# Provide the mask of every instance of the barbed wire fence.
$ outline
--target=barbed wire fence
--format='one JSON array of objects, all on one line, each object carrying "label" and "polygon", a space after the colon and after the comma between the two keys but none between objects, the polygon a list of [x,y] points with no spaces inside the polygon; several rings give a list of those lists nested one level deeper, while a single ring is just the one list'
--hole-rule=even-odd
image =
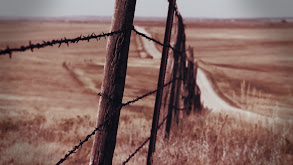
[{"label": "barbed wire fence", "polygon": [[97,35],[94,33],[90,34],[86,36],[80,36],[72,39],[62,38],[58,40],[44,41],[42,42],[44,43],[38,43],[32,44],[30,40],[29,43],[30,44],[23,46],[25,45],[20,46],[16,48],[9,48],[9,46],[6,47],[8,48],[1,50],[0,51],[0,55],[6,55],[8,54],[10,58],[12,57],[12,53],[17,52],[24,52],[31,49],[32,53],[34,49],[38,49],[43,48],[50,46],[58,45],[58,47],[61,47],[62,44],[66,44],[68,47],[70,43],[77,43],[80,41],[88,41],[88,43],[91,39],[95,39],[98,41],[102,38],[104,38],[125,32],[134,29],[126,29],[124,30],[111,32],[109,33],[102,33],[98,35]]},{"label": "barbed wire fence", "polygon": [[[127,106],[136,102],[157,92],[158,89],[156,89],[134,99],[125,103],[123,103],[114,111],[104,120],[104,122],[97,127],[88,135],[87,135],[85,139],[81,141],[80,142],[78,145],[74,146],[72,150],[68,151],[68,153],[63,157],[65,158],[60,159],[60,161],[55,165],[58,165],[64,162],[70,155],[74,154],[77,149],[81,148],[83,144],[89,140],[93,135],[102,128],[115,113],[119,112],[119,111],[122,107]],[[163,86],[163,88],[169,85],[178,79],[175,79],[167,83]],[[105,97],[107,98],[105,99],[109,99],[101,93],[98,93],[98,96]]]},{"label": "barbed wire fence", "polygon": [[[198,100],[194,100],[195,95],[199,93],[193,90],[187,90],[191,86],[196,86],[196,82],[195,78],[196,76],[192,71],[197,69],[192,66],[186,69],[186,61],[193,64],[193,55],[191,51],[192,57],[186,58],[186,52],[193,50],[191,49],[185,49],[185,32],[179,31],[177,35],[177,42],[179,42],[179,47],[174,47],[169,44],[167,45],[145,34],[138,31],[132,26],[131,28],[118,31],[114,31],[109,33],[104,33],[98,34],[93,33],[86,36],[79,36],[75,38],[69,39],[64,37],[58,40],[44,41],[41,43],[32,43],[30,40],[27,45],[23,45],[15,48],[11,48],[8,46],[4,49],[0,50],[0,56],[9,55],[9,58],[12,58],[12,54],[16,52],[24,52],[29,50],[33,52],[35,48],[36,49],[44,48],[50,46],[58,45],[58,49],[63,43],[69,46],[69,44],[77,43],[81,41],[88,41],[95,39],[98,41],[103,38],[106,38],[118,34],[124,33],[132,30],[135,34],[145,38],[161,46],[170,48],[173,52],[173,58],[176,57],[177,61],[173,59],[173,63],[168,63],[168,65],[172,65],[173,70],[169,76],[165,79],[170,81],[162,86],[163,89],[167,87],[167,90],[171,90],[174,92],[166,92],[164,97],[169,98],[168,103],[168,113],[162,112],[164,117],[158,125],[156,132],[163,126],[165,122],[172,119],[172,114],[181,111],[185,111],[188,109],[194,109],[194,103],[198,104]],[[132,100],[125,103],[121,103],[116,110],[112,111],[103,122],[99,125],[89,134],[69,151],[55,165],[59,165],[66,161],[72,154],[76,153],[77,150],[93,136],[104,127],[111,117],[121,110],[122,107],[128,106],[153,94],[160,90],[158,87],[157,89],[144,94]],[[140,150],[144,146],[149,142],[151,137],[148,137],[141,145],[137,147],[133,153],[129,155],[129,156],[122,164],[128,163]],[[188,96],[184,98],[184,103],[183,108],[178,106],[178,104],[173,104],[173,102],[178,102],[181,88],[183,89],[183,93],[188,93]],[[178,28],[184,28],[182,18],[178,10],[177,5],[175,5],[175,14],[178,20]],[[102,93],[98,93],[98,95],[107,99],[110,99]],[[185,70],[189,71],[188,83],[186,77]],[[170,95],[176,95],[174,99],[170,100]],[[179,66],[174,69],[174,65],[179,65]],[[173,84],[171,89],[170,86],[171,84]],[[173,79],[170,78],[172,74]],[[181,81],[183,82],[181,86]],[[182,96],[185,94],[180,94]],[[188,101],[185,100],[188,98]]]},{"label": "barbed wire fence", "polygon": [[29,41],[28,45],[22,45],[18,47],[14,48],[10,48],[8,45],[6,49],[1,49],[0,52],[0,56],[10,55],[8,56],[11,58],[13,53],[18,52],[24,52],[28,50],[31,50],[32,53],[34,49],[38,49],[43,48],[50,46],[58,45],[58,47],[61,47],[62,44],[66,44],[68,47],[70,43],[77,43],[80,41],[88,41],[88,42],[93,39],[96,39],[98,42],[101,38],[105,38],[105,39],[110,36],[112,36],[116,34],[120,34],[125,32],[128,31],[132,31],[136,34],[149,40],[150,41],[152,41],[157,44],[162,46],[166,46],[170,48],[175,51],[179,52],[179,50],[177,50],[170,45],[165,45],[159,41],[151,37],[147,36],[147,35],[136,30],[133,25],[133,27],[131,29],[127,29],[119,31],[116,31],[108,33],[102,33],[98,35],[94,33],[90,34],[86,36],[81,35],[78,37],[70,39],[64,38],[48,41],[43,41],[43,43],[31,43],[33,42]]}]

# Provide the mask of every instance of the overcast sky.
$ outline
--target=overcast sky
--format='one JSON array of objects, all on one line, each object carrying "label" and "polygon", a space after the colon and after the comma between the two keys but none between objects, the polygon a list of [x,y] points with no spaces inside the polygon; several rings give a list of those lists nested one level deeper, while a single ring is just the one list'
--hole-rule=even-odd
[{"label": "overcast sky", "polygon": [[[212,18],[236,18],[243,17],[241,18],[262,17],[293,17],[293,0],[176,0],[179,7],[179,11],[182,13],[183,17]],[[0,0],[0,16],[48,16],[52,17],[65,16],[111,16],[113,13],[114,4],[115,0]],[[167,14],[167,7],[168,5],[167,0],[137,0],[135,16],[160,17],[165,17]]]}]

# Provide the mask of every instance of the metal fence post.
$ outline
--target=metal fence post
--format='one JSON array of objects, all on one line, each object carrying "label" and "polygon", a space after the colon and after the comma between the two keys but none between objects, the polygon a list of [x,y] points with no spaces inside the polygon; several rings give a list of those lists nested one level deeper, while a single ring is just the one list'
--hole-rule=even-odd
[{"label": "metal fence post", "polygon": [[[165,133],[165,139],[169,139],[170,129],[171,129],[172,115],[174,107],[174,103],[175,89],[177,83],[173,82],[171,86],[169,103],[168,108],[168,117],[166,122]],[[183,24],[182,24],[179,19],[178,24],[176,40],[174,48],[177,50],[179,50],[181,49],[182,41],[183,43],[184,28]],[[178,72],[179,58],[181,52],[174,51],[173,53],[174,57],[173,69],[172,74],[173,72],[173,80],[177,78],[181,73],[182,72]],[[180,81],[182,80],[178,80],[176,81]],[[176,106],[175,108],[177,108]]]},{"label": "metal fence post", "polygon": [[167,20],[165,32],[164,42],[165,46],[163,48],[161,63],[159,76],[158,83],[158,87],[157,85],[158,90],[156,96],[156,100],[154,110],[153,120],[152,124],[151,135],[149,146],[149,149],[147,159],[147,164],[150,165],[153,163],[153,159],[152,161],[154,150],[155,152],[155,145],[157,132],[158,126],[159,117],[161,104],[163,91],[164,80],[168,56],[169,47],[172,27],[173,20],[176,1],[177,0],[170,0],[169,3],[168,15]]}]

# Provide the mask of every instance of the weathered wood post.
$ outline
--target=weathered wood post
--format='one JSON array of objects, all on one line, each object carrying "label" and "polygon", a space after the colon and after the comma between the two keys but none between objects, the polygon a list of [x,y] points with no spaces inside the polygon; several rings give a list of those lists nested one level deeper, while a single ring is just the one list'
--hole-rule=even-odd
[{"label": "weathered wood post", "polygon": [[[107,165],[112,164],[112,160],[115,147],[116,143],[116,138],[117,132],[120,113],[120,108],[121,104],[124,90],[128,56],[131,31],[133,24],[134,13],[135,11],[136,0],[116,0],[115,4],[115,8],[114,15],[112,19],[111,31],[128,30],[120,34],[116,34],[110,37],[109,38],[107,44],[107,51],[106,60],[104,68],[104,75],[101,89],[102,97],[100,97],[98,111],[97,122],[97,126],[104,123],[105,119],[108,119],[102,128],[102,130],[96,132],[92,149],[91,159],[89,165]],[[112,113],[118,109],[118,112]]]},{"label": "weathered wood post", "polygon": [[157,135],[159,117],[161,105],[163,90],[166,67],[167,63],[169,46],[170,42],[171,33],[175,7],[176,1],[177,0],[169,0],[169,4],[168,15],[166,25],[164,41],[165,46],[163,48],[161,63],[159,77],[157,86],[158,90],[156,94],[156,99],[155,103],[153,119],[151,132],[151,136],[149,145],[149,149],[147,159],[147,164],[150,165],[153,163],[153,154],[155,150],[156,135]]},{"label": "weathered wood post", "polygon": [[[198,66],[199,68],[198,64],[198,60],[197,58],[194,64],[194,74],[193,74],[195,78],[194,77],[195,82],[195,86],[193,87],[195,87],[194,91],[195,91],[194,95],[195,95],[193,100],[194,108],[195,111],[200,112],[202,109],[203,108],[201,102],[201,92],[199,86],[197,84],[197,76]],[[194,57],[193,54],[193,47],[190,51],[192,58]]]},{"label": "weathered wood post", "polygon": [[184,100],[184,106],[185,104],[187,114],[190,114],[191,110],[195,108],[194,105],[195,105],[194,101],[195,95],[195,91],[196,81],[195,83],[196,78],[196,74],[195,73],[197,68],[195,68],[194,63],[193,48],[189,46],[189,54],[186,55],[187,63],[188,64],[187,69],[187,73],[186,81],[187,81],[185,85],[184,84],[184,89],[186,94]]},{"label": "weathered wood post", "polygon": [[185,97],[184,102],[185,105],[188,109],[187,114],[188,114],[193,110],[197,112],[199,112],[203,109],[202,108],[200,97],[201,93],[196,81],[197,75],[198,64],[197,59],[194,63],[194,59],[193,48],[191,47],[189,47],[189,54],[190,55],[186,56],[188,61],[187,81],[185,85],[186,86],[185,89],[187,92],[187,97]]},{"label": "weathered wood post", "polygon": [[175,89],[175,98],[174,103],[175,111],[174,115],[176,123],[178,124],[179,122],[179,104],[181,100],[182,102],[181,96],[180,98],[181,94],[180,92],[181,90],[182,80],[185,82],[182,83],[185,83],[186,81],[185,68],[186,61],[185,44],[185,33],[183,21],[182,17],[179,13],[177,16],[178,20],[178,22],[182,28],[182,39],[180,47],[180,52],[181,50],[180,57],[180,61],[178,69],[179,74],[181,79],[183,79],[180,81],[177,81]]}]

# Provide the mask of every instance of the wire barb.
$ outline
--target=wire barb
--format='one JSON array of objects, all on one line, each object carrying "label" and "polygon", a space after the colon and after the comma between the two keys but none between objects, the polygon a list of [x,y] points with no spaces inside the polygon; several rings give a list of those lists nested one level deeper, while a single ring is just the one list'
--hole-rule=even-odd
[{"label": "wire barb", "polygon": [[81,36],[71,39],[67,39],[66,37],[62,38],[59,40],[44,41],[41,43],[32,44],[31,40],[27,46],[23,46],[23,45],[17,48],[9,48],[9,46],[6,47],[8,48],[1,50],[0,51],[0,56],[8,54],[10,58],[12,57],[12,53],[15,52],[24,52],[31,49],[32,53],[35,48],[38,48],[36,49],[45,48],[43,47],[58,45],[58,48],[60,48],[64,42],[68,47],[69,45],[69,43],[77,43],[80,41],[88,41],[88,43],[91,39],[95,39],[98,41],[102,38],[106,38],[115,34],[118,34],[123,33],[127,31],[134,31],[136,34],[141,36],[161,46],[170,48],[175,52],[182,53],[186,51],[181,51],[176,49],[170,45],[166,45],[155,39],[146,35],[146,34],[140,32],[135,29],[133,25],[131,28],[124,30],[116,31],[108,33],[103,33],[103,32],[98,35],[97,35],[94,33],[90,34],[87,36],[79,35]]},{"label": "wire barb", "polygon": [[[32,44],[30,40],[27,46],[23,45],[17,48],[10,48],[7,45],[6,49],[0,50],[0,56],[3,55],[3,56],[8,54],[10,59],[12,57],[12,53],[17,52],[24,52],[28,50],[32,52],[37,48],[38,49],[50,46],[58,45],[58,49],[65,43],[68,47],[70,43],[77,43],[80,41],[88,41],[88,42],[92,39],[96,39],[98,42],[102,38],[106,38],[113,35],[133,31],[138,35],[147,39],[163,47],[167,47],[180,54],[181,54],[188,50],[181,51],[171,46],[170,44],[166,45],[155,39],[150,37],[145,34],[138,31],[132,26],[131,28],[118,31],[114,31],[109,33],[105,33],[103,32],[98,35],[94,34],[96,33],[89,34],[86,36],[81,35],[78,37],[72,39],[68,39],[65,37],[58,40],[44,41],[41,43]],[[89,140],[93,135],[95,135],[97,131],[102,131],[102,129],[110,120],[116,113],[120,111],[122,107],[127,106],[136,102],[157,92],[159,89],[164,88],[177,80],[183,80],[180,77],[175,79],[168,82],[161,87],[156,89],[125,103],[118,103],[120,104],[117,109],[107,116],[104,121],[95,128],[90,134],[86,136],[84,140],[79,140],[79,144],[73,147],[74,148],[66,153],[64,157],[59,160],[55,165],[59,165],[66,161],[68,157],[76,152],[80,148],[82,148],[83,144]],[[151,139],[148,137],[133,153],[129,155],[129,156],[123,163],[123,165],[130,161],[147,143]],[[99,93],[96,95],[103,97],[107,99],[111,102],[112,100],[103,93]],[[163,120],[158,126],[157,132],[167,119],[168,117],[167,115]],[[180,14],[178,10],[177,5],[174,5],[175,13],[178,17]],[[175,109],[180,110],[185,110],[180,108],[174,107]]]},{"label": "wire barb", "polygon": [[133,29],[133,30],[136,34],[141,36],[151,41],[152,41],[157,44],[161,46],[170,48],[171,49],[175,52],[177,52],[181,54],[182,53],[186,51],[181,51],[177,49],[176,49],[170,45],[166,45],[155,39],[146,35],[147,34],[142,33],[138,31],[134,28]]},{"label": "wire barb", "polygon": [[[73,149],[69,151],[68,152],[65,156],[56,163],[56,165],[60,165],[61,164],[71,155],[75,153],[78,149],[82,147],[82,145],[90,139],[97,131],[101,131],[101,128],[107,124],[108,122],[115,114],[116,113],[120,111],[122,107],[127,106],[140,100],[144,98],[153,94],[159,90],[160,89],[155,89],[157,90],[154,90],[145,94],[134,99],[125,103],[123,103],[115,110],[108,116],[107,116],[105,120],[93,130],[91,134],[87,135],[85,139],[81,141],[81,139],[79,144],[73,147]],[[175,79],[170,81],[162,86],[162,88],[163,88],[169,85],[177,80],[178,78]],[[100,93],[99,93],[97,95],[102,97],[106,96],[104,94]]]},{"label": "wire barb", "polygon": [[62,47],[61,46],[64,42],[68,47],[69,45],[69,43],[76,43],[80,41],[88,41],[88,43],[91,39],[95,39],[99,40],[104,37],[106,38],[107,37],[112,36],[116,34],[125,33],[125,32],[133,30],[133,26],[129,29],[122,30],[118,31],[114,31],[109,33],[102,33],[98,35],[97,35],[94,33],[90,34],[92,35],[85,36],[79,35],[81,36],[71,39],[67,39],[66,37],[62,38],[59,40],[44,41],[41,43],[32,44],[31,40],[30,42],[29,40],[29,44],[26,46],[23,45],[17,48],[9,48],[9,46],[6,47],[8,48],[1,50],[0,51],[0,56],[8,54],[11,59],[11,57],[13,52],[23,52],[27,50],[31,50],[33,53],[33,49],[38,48],[38,49],[43,48],[48,46],[52,46],[58,44],[58,47]]},{"label": "wire barb", "polygon": [[[143,146],[145,146],[150,139],[152,137],[149,136],[135,151],[131,154],[129,156],[122,164],[124,165],[130,161],[139,151]],[[168,114],[158,126],[158,129],[160,129],[160,128],[164,123],[167,119],[168,118]],[[156,132],[158,131],[157,129]]]}]

